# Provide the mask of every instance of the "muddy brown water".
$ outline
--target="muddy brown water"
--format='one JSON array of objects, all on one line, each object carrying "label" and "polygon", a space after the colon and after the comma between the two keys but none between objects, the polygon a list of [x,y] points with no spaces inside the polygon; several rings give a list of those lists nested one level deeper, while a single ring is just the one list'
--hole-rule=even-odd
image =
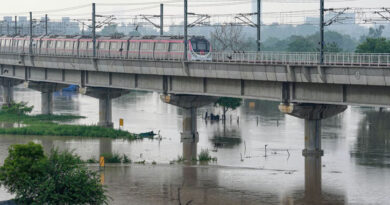
[{"label": "muddy brown water", "polygon": [[[263,101],[246,100],[240,109],[229,113],[226,127],[219,122],[206,121],[201,118],[205,112],[217,114],[221,111],[210,106],[198,110],[198,129],[200,137],[198,145],[198,153],[203,149],[208,149],[213,157],[218,158],[217,162],[206,165],[188,165],[180,164],[170,165],[169,162],[181,156],[183,151],[180,141],[181,119],[181,109],[160,102],[158,93],[142,92],[133,92],[113,101],[113,121],[117,128],[120,117],[124,119],[124,129],[137,133],[152,131],[160,133],[162,140],[150,140],[134,141],[105,139],[65,137],[0,136],[0,164],[7,155],[7,147],[13,144],[33,141],[42,144],[47,152],[53,147],[72,150],[85,159],[96,158],[102,153],[116,153],[128,155],[132,161],[146,161],[146,165],[133,164],[124,166],[110,165],[100,173],[112,199],[111,204],[271,204],[390,204],[390,112],[380,112],[372,108],[351,107],[343,114],[323,122],[322,143],[325,154],[322,160],[322,165],[317,172],[323,173],[321,178],[305,180],[305,160],[302,155],[303,144],[303,120],[281,114],[277,108],[278,103]],[[82,115],[88,117],[71,123],[96,124],[98,119],[98,100],[73,93],[55,93],[54,106],[55,113]],[[15,101],[28,101],[30,105],[35,105],[33,113],[40,113],[40,93],[22,88],[15,88]],[[0,193],[0,201],[12,198],[2,187]],[[250,106],[248,102],[255,102],[255,107]],[[96,165],[91,165],[91,169],[96,169]],[[151,165],[154,160],[158,165]]]}]

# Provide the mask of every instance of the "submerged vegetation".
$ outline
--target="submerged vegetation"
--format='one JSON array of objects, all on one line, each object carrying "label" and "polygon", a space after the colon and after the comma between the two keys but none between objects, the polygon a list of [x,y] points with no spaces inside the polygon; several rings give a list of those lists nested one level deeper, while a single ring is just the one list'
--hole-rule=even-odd
[{"label": "submerged vegetation", "polygon": [[217,158],[211,156],[208,149],[202,149],[199,155],[198,156],[198,161],[203,162],[217,161]]},{"label": "submerged vegetation", "polygon": [[60,124],[56,122],[63,122],[83,118],[82,116],[64,115],[27,115],[32,111],[32,107],[27,106],[25,102],[13,103],[7,106],[3,106],[0,112],[0,121],[3,122],[23,124],[21,127],[7,128],[0,128],[0,134],[23,135],[53,136],[66,136],[89,137],[114,138],[114,139],[121,138],[132,140],[140,137],[126,131],[113,129],[114,128],[106,128],[98,126],[75,125]]}]

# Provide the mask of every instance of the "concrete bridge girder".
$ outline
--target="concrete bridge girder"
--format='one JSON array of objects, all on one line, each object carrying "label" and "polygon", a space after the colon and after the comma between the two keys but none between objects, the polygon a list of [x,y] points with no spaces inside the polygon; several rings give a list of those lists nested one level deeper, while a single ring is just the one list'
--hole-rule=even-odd
[{"label": "concrete bridge girder", "polygon": [[82,94],[99,99],[99,120],[98,125],[104,127],[113,127],[112,116],[112,100],[130,92],[129,90],[105,88],[89,87],[79,88],[79,92]]}]

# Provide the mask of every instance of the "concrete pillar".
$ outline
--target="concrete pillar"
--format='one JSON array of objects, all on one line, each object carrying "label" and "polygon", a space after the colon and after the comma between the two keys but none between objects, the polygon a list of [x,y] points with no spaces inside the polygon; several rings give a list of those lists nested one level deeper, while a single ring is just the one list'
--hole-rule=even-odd
[{"label": "concrete pillar", "polygon": [[317,202],[321,200],[322,196],[321,195],[322,190],[321,187],[322,183],[321,174],[322,170],[321,158],[324,152],[321,147],[321,120],[334,116],[346,110],[348,106],[339,105],[311,104],[281,104],[278,109],[282,112],[305,120],[304,135],[305,147],[302,153],[305,158],[305,200],[309,204],[318,204]]},{"label": "concrete pillar", "polygon": [[41,96],[41,114],[45,115],[49,115],[53,114],[53,92],[50,90],[44,90],[46,91],[42,91]]},{"label": "concrete pillar", "polygon": [[187,160],[191,160],[197,157],[197,144],[199,140],[199,135],[197,131],[197,109],[195,108],[184,108],[182,114],[183,112],[183,126],[181,136],[181,141],[183,145],[183,158]]},{"label": "concrete pillar", "polygon": [[309,202],[311,202],[307,204],[318,204],[315,202],[321,201],[322,195],[322,168],[321,155],[306,155],[305,158],[305,201]]},{"label": "concrete pillar", "polygon": [[104,95],[99,98],[99,121],[98,125],[104,127],[113,127],[112,118],[112,100],[109,95]]},{"label": "concrete pillar", "polygon": [[9,105],[14,101],[13,90],[13,85],[4,85],[2,86],[3,90],[3,104],[5,105]]},{"label": "concrete pillar", "polygon": [[321,120],[313,120],[305,119],[304,136],[305,134],[305,144],[304,155],[309,154],[323,154],[321,148]]},{"label": "concrete pillar", "polygon": [[14,101],[13,90],[14,86],[15,86],[22,83],[24,81],[12,79],[1,77],[0,78],[0,84],[2,87],[3,100],[3,104],[8,105]]},{"label": "concrete pillar", "polygon": [[41,82],[37,82],[27,81],[29,82],[25,82],[25,87],[31,89],[41,92],[41,114],[48,115],[54,114],[53,113],[53,93],[67,87],[68,85],[61,84],[55,83]]},{"label": "concrete pillar", "polygon": [[112,99],[117,98],[129,92],[128,90],[117,89],[105,88],[101,88],[85,87],[79,89],[79,92],[85,95],[99,99],[99,120],[98,124],[99,126],[112,128],[113,127],[112,116]]},{"label": "concrete pillar", "polygon": [[197,131],[197,108],[213,103],[219,99],[216,97],[205,96],[183,95],[161,95],[161,100],[166,103],[177,106],[183,108],[182,113],[183,119],[183,126],[181,136],[181,141],[183,145],[183,158],[186,160],[191,160],[197,157],[197,144],[199,140],[199,135]]}]

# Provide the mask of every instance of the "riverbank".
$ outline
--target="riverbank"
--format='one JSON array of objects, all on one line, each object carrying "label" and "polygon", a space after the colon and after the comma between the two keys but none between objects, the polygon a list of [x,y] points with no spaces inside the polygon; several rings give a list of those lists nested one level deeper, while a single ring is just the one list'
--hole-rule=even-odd
[{"label": "riverbank", "polygon": [[[85,137],[107,138],[118,139],[126,139],[131,140],[140,139],[141,137],[126,131],[110,128],[106,128],[93,125],[78,125],[60,124],[74,120],[84,118],[83,116],[65,115],[33,115],[9,113],[2,110],[0,113],[0,122],[6,123],[0,128],[0,134],[17,135],[25,135],[48,136],[62,136]],[[10,126],[4,126],[8,124]]]}]

